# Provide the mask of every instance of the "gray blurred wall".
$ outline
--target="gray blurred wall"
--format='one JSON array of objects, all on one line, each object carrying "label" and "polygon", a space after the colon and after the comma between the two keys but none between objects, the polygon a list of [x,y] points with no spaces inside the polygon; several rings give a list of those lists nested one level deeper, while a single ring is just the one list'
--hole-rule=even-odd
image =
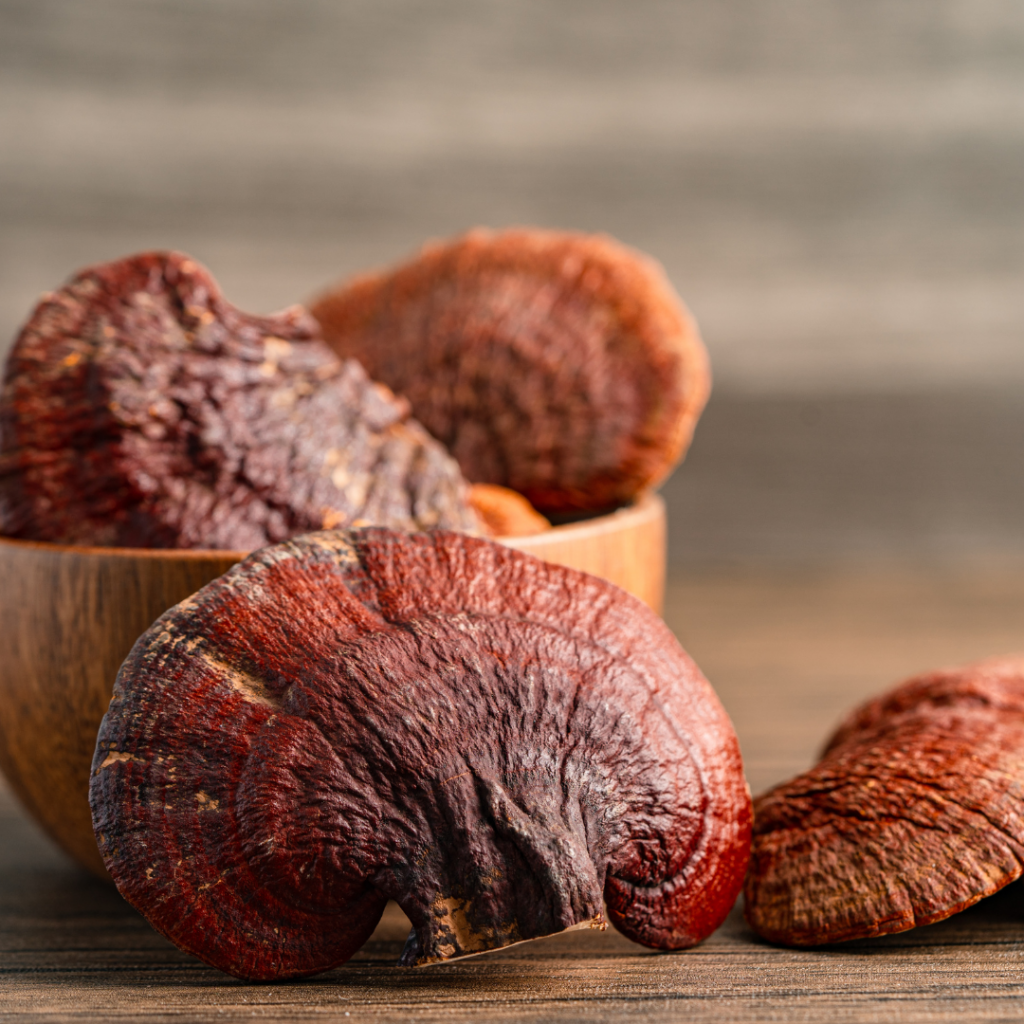
[{"label": "gray blurred wall", "polygon": [[406,255],[424,240],[479,224],[530,223],[608,232],[659,257],[699,319],[715,366],[716,392],[689,460],[666,487],[673,511],[673,558],[680,564],[745,560],[1024,558],[1021,402],[1024,362],[1024,5],[1014,0],[629,0],[348,0],[0,0],[0,339],[10,339],[36,297],[79,266],[152,246],[184,248],[209,264],[234,302],[257,311],[299,301],[338,277]]}]

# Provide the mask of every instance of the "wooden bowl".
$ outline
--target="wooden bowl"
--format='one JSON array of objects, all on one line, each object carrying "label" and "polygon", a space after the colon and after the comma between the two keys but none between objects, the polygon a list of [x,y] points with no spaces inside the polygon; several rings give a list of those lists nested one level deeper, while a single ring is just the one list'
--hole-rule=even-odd
[{"label": "wooden bowl", "polygon": [[[106,876],[93,836],[87,796],[90,767],[99,724],[109,702],[116,673],[137,638],[163,613],[245,557],[246,552],[153,550],[75,547],[0,538],[0,767],[24,806],[67,853],[95,874]],[[616,583],[660,612],[664,586],[665,552],[665,510],[660,497],[650,494],[630,508],[534,536],[507,539],[502,542],[552,562],[587,571]]]}]

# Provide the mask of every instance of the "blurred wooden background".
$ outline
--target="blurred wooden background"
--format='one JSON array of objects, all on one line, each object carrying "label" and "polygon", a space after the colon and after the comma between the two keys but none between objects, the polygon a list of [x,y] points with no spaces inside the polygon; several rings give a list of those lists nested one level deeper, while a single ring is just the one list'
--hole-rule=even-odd
[{"label": "blurred wooden background", "polygon": [[37,296],[81,265],[148,247],[179,247],[206,261],[238,304],[261,311],[299,300],[343,275],[407,255],[425,239],[482,224],[532,223],[610,232],[660,258],[702,324],[716,371],[716,392],[689,460],[668,487],[675,565],[838,560],[1024,560],[1024,410],[1024,8],[1014,0],[736,0],[724,5],[691,0],[498,0],[486,4],[464,0],[0,0],[0,345],[5,345]]}]

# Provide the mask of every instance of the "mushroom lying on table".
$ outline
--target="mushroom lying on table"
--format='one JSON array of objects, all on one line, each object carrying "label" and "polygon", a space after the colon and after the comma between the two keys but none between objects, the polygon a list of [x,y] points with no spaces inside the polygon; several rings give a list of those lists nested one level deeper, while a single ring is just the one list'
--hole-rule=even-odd
[{"label": "mushroom lying on table", "polygon": [[750,806],[734,732],[710,686],[659,618],[640,602],[602,580],[455,532],[410,534],[368,529],[308,535],[258,552],[166,614],[140,639],[122,668],[98,739],[91,784],[94,825],[102,855],[122,894],[179,946],[227,972],[254,980],[321,972],[348,959],[371,934],[389,898],[397,901],[415,926],[401,962],[426,965],[575,927],[604,927],[604,911],[626,936],[655,948],[678,949],[697,943],[722,923],[741,885],[749,850]]},{"label": "mushroom lying on table", "polygon": [[815,768],[757,798],[751,866],[745,892],[746,917],[755,930],[770,941],[796,945],[814,945],[899,932],[947,918],[1019,878],[1024,870],[1024,657],[991,660],[921,675],[854,711],[838,729]]}]

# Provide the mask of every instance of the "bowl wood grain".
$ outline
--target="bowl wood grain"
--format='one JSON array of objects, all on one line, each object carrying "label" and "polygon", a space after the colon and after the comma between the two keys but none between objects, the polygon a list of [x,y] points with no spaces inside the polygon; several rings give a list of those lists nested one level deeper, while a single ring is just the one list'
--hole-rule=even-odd
[{"label": "bowl wood grain", "polygon": [[[151,550],[75,547],[0,538],[0,767],[18,797],[47,833],[73,858],[96,875],[107,876],[94,841],[87,798],[89,773],[98,727],[109,702],[116,673],[137,638],[163,613],[245,557],[245,552]],[[507,539],[502,542],[550,561],[603,576],[661,612],[665,565],[665,509],[660,497],[649,494],[634,506],[592,520],[558,527],[537,536]]]}]

